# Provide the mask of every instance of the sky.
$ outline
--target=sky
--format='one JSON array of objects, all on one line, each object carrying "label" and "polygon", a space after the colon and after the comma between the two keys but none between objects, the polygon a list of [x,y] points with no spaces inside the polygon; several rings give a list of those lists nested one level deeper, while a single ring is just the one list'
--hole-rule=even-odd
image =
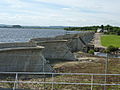
[{"label": "sky", "polygon": [[0,24],[11,24],[11,25],[15,24],[33,26],[83,26],[100,25],[107,25],[107,24],[111,25],[120,26],[120,0],[0,0]]}]

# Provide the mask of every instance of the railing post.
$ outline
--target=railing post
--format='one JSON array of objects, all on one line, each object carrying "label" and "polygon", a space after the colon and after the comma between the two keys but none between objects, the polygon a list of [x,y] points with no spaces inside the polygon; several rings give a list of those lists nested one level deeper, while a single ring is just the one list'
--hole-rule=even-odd
[{"label": "railing post", "polygon": [[52,89],[50,90],[54,90],[54,74],[52,72]]},{"label": "railing post", "polygon": [[105,83],[104,88],[104,90],[107,90],[106,83],[107,83],[107,79],[108,67],[108,55],[110,54],[106,53],[106,57],[107,55],[105,62],[105,78],[104,85]]},{"label": "railing post", "polygon": [[94,75],[91,75],[91,90],[93,90],[93,86],[94,80]]},{"label": "railing post", "polygon": [[18,73],[14,74],[16,75],[15,78],[15,80],[13,90],[15,90],[18,86],[17,87],[18,77]]}]

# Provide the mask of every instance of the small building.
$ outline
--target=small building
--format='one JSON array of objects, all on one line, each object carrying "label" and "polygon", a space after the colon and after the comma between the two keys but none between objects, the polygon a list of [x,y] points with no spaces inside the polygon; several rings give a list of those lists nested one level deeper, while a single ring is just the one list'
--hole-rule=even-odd
[{"label": "small building", "polygon": [[107,32],[109,31],[99,28],[97,29],[97,33]]},{"label": "small building", "polygon": [[104,32],[102,31],[105,31],[100,28],[98,28],[97,31],[99,33]]}]

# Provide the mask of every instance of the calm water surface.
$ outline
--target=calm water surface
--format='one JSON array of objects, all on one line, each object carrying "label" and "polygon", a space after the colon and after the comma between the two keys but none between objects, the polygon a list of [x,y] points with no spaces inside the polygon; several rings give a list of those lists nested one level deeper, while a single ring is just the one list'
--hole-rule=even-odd
[{"label": "calm water surface", "polygon": [[[48,37],[52,37],[60,35],[62,35],[66,34],[66,31],[62,29],[23,29],[9,28],[0,28],[0,43],[9,42],[23,42],[28,41],[33,38]],[[78,31],[72,31],[69,33],[78,33]]]}]

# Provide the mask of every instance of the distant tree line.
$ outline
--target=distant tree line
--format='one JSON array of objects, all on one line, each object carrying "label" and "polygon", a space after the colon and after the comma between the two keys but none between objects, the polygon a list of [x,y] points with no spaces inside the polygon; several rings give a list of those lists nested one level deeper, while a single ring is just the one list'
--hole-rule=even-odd
[{"label": "distant tree line", "polygon": [[22,28],[22,26],[20,25],[13,25],[12,28]]},{"label": "distant tree line", "polygon": [[113,34],[120,35],[120,27],[113,26],[107,25],[108,26],[104,26],[104,30],[105,30],[109,31],[104,34]]},{"label": "distant tree line", "polygon": [[2,25],[4,26],[0,26],[0,28],[22,28],[22,26],[20,25]]},{"label": "distant tree line", "polygon": [[64,28],[64,30],[75,31],[91,31],[91,30],[95,31],[99,28],[101,27],[99,26],[87,26],[85,27],[72,27]]},{"label": "distant tree line", "polygon": [[78,27],[72,27],[64,28],[64,30],[73,31],[95,31],[96,32],[98,28],[100,28],[104,30],[106,30],[108,31],[104,33],[107,34],[115,34],[120,35],[120,27],[108,25],[105,26],[103,25],[99,26],[92,26]]}]

